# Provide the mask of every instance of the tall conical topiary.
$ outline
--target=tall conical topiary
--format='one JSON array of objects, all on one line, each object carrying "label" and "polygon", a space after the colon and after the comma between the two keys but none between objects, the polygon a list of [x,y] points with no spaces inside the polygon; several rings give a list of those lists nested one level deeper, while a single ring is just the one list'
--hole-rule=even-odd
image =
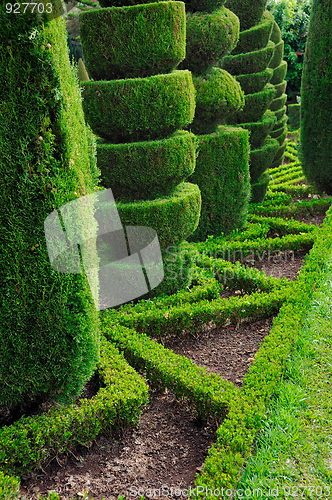
[{"label": "tall conical topiary", "polygon": [[221,58],[233,50],[238,40],[239,32],[239,18],[232,12],[223,6],[223,2],[208,3],[204,1],[197,1],[188,5],[187,22],[187,47],[186,58],[179,67],[190,69],[194,75],[193,79],[196,90],[196,106],[194,122],[189,127],[197,136],[199,146],[195,170],[190,179],[200,187],[202,198],[202,206],[199,226],[190,238],[194,241],[203,241],[210,235],[217,236],[230,233],[234,230],[242,228],[246,222],[250,190],[248,159],[249,152],[248,131],[240,128],[226,126],[226,121],[244,106],[244,96],[239,83],[224,69],[216,67]]},{"label": "tall conical topiary", "polygon": [[44,232],[44,220],[54,210],[71,201],[96,191],[98,177],[92,132],[86,126],[82,109],[79,85],[69,63],[64,20],[60,17],[43,25],[34,14],[10,15],[0,9],[1,34],[0,39],[0,218],[1,231],[0,252],[0,404],[18,411],[30,403],[46,399],[65,399],[79,394],[84,384],[94,371],[99,355],[98,317],[87,277],[83,274],[61,274],[51,268]]},{"label": "tall conical topiary", "polygon": [[185,181],[195,168],[196,142],[194,134],[180,130],[193,121],[195,105],[195,90],[190,71],[174,70],[185,56],[185,6],[183,2],[173,1],[139,4],[130,0],[102,0],[104,8],[82,13],[80,17],[80,31],[87,71],[93,80],[82,82],[84,111],[88,122],[99,137],[97,141],[97,159],[101,174],[103,186],[112,189],[123,226],[149,226],[157,232],[164,259],[165,276],[163,282],[150,294],[170,293],[190,284],[189,265],[184,273],[180,262],[171,262],[170,268],[166,263],[170,255],[173,260],[174,250],[196,229],[199,220],[201,201],[199,187]]},{"label": "tall conical topiary", "polygon": [[251,197],[251,202],[259,202],[263,200],[269,183],[269,177],[267,170],[273,165],[275,160],[282,161],[282,157],[285,137],[284,101],[286,100],[284,76],[279,67],[283,56],[283,42],[276,36],[274,26],[274,19],[270,12],[265,11],[266,0],[259,1],[239,0],[227,0],[226,5],[240,17],[240,28],[239,41],[232,54],[223,58],[219,65],[234,75],[245,93],[245,107],[227,122],[231,124],[236,124],[250,131],[250,141],[251,151],[250,155]]},{"label": "tall conical topiary", "polygon": [[332,85],[332,40],[331,25],[332,5],[330,1],[324,0],[313,0],[308,33],[302,77],[301,94],[301,155],[302,167],[307,180],[315,186],[321,192],[325,191],[328,195],[332,195],[332,105],[331,101]]}]

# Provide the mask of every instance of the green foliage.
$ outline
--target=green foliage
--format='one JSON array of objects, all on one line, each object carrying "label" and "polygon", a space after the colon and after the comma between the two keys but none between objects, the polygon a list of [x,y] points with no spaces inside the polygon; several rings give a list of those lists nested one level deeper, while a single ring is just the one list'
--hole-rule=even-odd
[{"label": "green foliage", "polygon": [[193,78],[194,85],[196,90],[196,103],[195,116],[190,128],[195,134],[204,134],[216,131],[217,126],[226,122],[226,119],[233,115],[235,111],[243,109],[245,101],[243,92],[239,83],[226,71],[219,68],[212,68],[210,72],[202,76]]},{"label": "green foliage", "polygon": [[273,138],[277,138],[284,134],[287,130],[287,125],[285,124],[284,123],[281,127],[270,132],[270,136]]},{"label": "green foliage", "polygon": [[[185,0],[185,5],[186,11],[190,12],[201,11],[211,11],[220,7],[225,3],[225,0]],[[121,7],[123,6],[140,4],[142,0],[99,0],[100,5],[103,7]],[[156,0],[146,0],[144,3],[156,2]],[[163,0],[157,0],[158,1],[165,1]]]},{"label": "green foliage", "polygon": [[260,72],[250,74],[238,75],[237,74],[236,79],[240,84],[243,91],[246,95],[256,93],[262,91],[266,84],[269,83],[273,74],[273,69],[267,68]]},{"label": "green foliage", "polygon": [[257,122],[246,123],[242,123],[238,125],[250,131],[250,144],[253,149],[256,149],[261,147],[266,138],[270,133],[273,127],[276,122],[276,116],[271,110],[267,110],[263,115],[262,119]]},{"label": "green foliage", "polygon": [[332,80],[331,76],[332,62],[332,51],[330,21],[332,13],[332,6],[330,2],[313,0],[303,73],[302,79],[301,96],[301,159],[304,173],[308,181],[314,185],[321,192],[332,193],[332,135],[331,116],[332,106],[329,97],[332,90]]},{"label": "green foliage", "polygon": [[202,473],[196,481],[196,485],[203,485],[213,490],[217,488],[235,486],[238,481],[244,461],[251,454],[254,441],[263,423],[267,405],[278,383],[282,378],[288,358],[293,347],[300,335],[307,318],[307,312],[311,309],[313,296],[317,284],[322,278],[324,265],[330,257],[331,239],[331,217],[327,217],[324,222],[323,229],[318,235],[312,250],[307,258],[295,285],[290,286],[287,300],[280,310],[278,317],[274,320],[272,330],[255,356],[255,361],[249,369],[249,373],[245,378],[241,396],[230,404],[228,415],[217,432],[218,437],[217,441],[210,449]]},{"label": "green foliage", "polygon": [[[185,20],[185,7],[183,2],[170,1],[145,4],[119,8],[95,9],[80,13],[80,36],[83,47],[85,62],[88,72],[94,80],[110,80],[114,79],[144,77],[172,71],[185,57],[186,37]],[[130,43],[128,43],[128,35],[130,31]]]},{"label": "green foliage", "polygon": [[79,58],[77,68],[77,74],[79,81],[87,81],[90,79],[86,70],[84,63],[81,58]]},{"label": "green foliage", "polygon": [[[271,35],[271,40],[276,44],[280,42],[282,38],[281,35],[281,31],[277,23],[274,21],[273,27]],[[272,17],[272,14],[271,15]]]},{"label": "green foliage", "polygon": [[273,1],[268,2],[268,7],[273,15],[279,28],[280,34],[284,42],[284,58],[288,64],[288,68],[286,77],[287,83],[287,91],[289,100],[300,94],[302,69],[304,61],[305,46],[307,38],[312,0],[281,0],[277,2]]},{"label": "green foliage", "polygon": [[237,123],[243,122],[244,123],[256,122],[262,119],[263,116],[272,101],[275,91],[274,86],[268,83],[261,92],[245,95],[245,106],[242,112],[237,113],[235,117]]},{"label": "green foliage", "polygon": [[283,82],[285,79],[287,71],[287,61],[283,60],[280,65],[275,68],[274,67],[274,72],[272,77],[270,81],[271,84],[276,85],[277,85]]},{"label": "green foliage", "polygon": [[287,108],[286,105],[273,113],[275,114],[275,115],[278,121],[276,122],[278,123],[282,120],[283,120],[286,115]]},{"label": "green foliage", "polygon": [[270,105],[270,109],[273,111],[277,111],[284,107],[284,106],[286,103],[287,98],[287,94],[282,94],[280,97],[273,99]]},{"label": "green foliage", "polygon": [[265,141],[264,145],[260,148],[251,151],[250,156],[250,171],[251,183],[254,184],[257,182],[262,173],[268,169],[272,162],[274,158],[277,148],[278,150],[279,145],[278,140],[268,137]]},{"label": "green foliage", "polygon": [[18,478],[11,477],[7,475],[5,475],[0,469],[0,500],[19,500],[20,483],[18,479]]},{"label": "green foliage", "polygon": [[161,139],[186,126],[193,120],[195,105],[195,89],[192,81],[192,77],[189,71],[175,71],[168,74],[162,74],[144,78],[104,81],[94,81],[82,82],[83,92],[83,107],[87,121],[96,134],[114,143],[155,139]]},{"label": "green foliage", "polygon": [[284,51],[284,40],[279,40],[281,41],[276,44],[275,45],[275,50],[272,58],[269,64],[269,67],[274,69],[275,68],[280,65],[283,59]]},{"label": "green foliage", "polygon": [[176,132],[169,138],[156,141],[135,142],[122,144],[112,144],[100,140],[97,144],[97,156],[98,166],[101,171],[101,176],[104,187],[111,188],[116,201],[131,201],[156,198],[170,193],[176,186],[187,178],[195,170],[197,138],[192,134],[184,131]]},{"label": "green foliage", "polygon": [[219,64],[224,69],[229,72],[233,75],[240,75],[254,73],[258,73],[263,71],[267,68],[272,57],[273,56],[275,44],[270,40],[267,45],[262,49],[233,56],[233,55],[223,57]]},{"label": "green foliage", "polygon": [[[151,339],[143,333],[137,334],[135,330],[123,327],[117,323],[112,323],[106,312],[103,317],[103,334],[119,348],[124,354],[129,363],[137,369],[143,371],[152,385],[157,385],[169,388],[178,398],[185,396],[193,405],[197,414],[203,419],[210,415],[219,418],[224,418],[230,400],[234,397],[238,390],[233,384],[212,373],[208,373],[205,368],[198,367],[195,363],[184,356],[177,355]],[[167,314],[168,310],[162,310],[163,314]],[[170,310],[170,322],[172,315]]]},{"label": "green foliage", "polygon": [[201,75],[212,66],[216,66],[218,61],[224,56],[232,51],[238,41],[239,33],[239,21],[235,14],[224,7],[222,7],[210,13],[204,12],[188,13],[186,25],[186,59],[180,64],[179,68],[185,68],[190,70],[196,76]]},{"label": "green foliage", "polygon": [[267,4],[267,0],[227,0],[225,5],[237,15],[240,19],[241,31],[247,30],[260,22],[264,13]]},{"label": "green foliage", "polygon": [[279,97],[284,93],[285,93],[287,85],[287,81],[285,79],[284,81],[280,83],[275,85],[276,92],[275,97],[275,98]]},{"label": "green foliage", "polygon": [[178,244],[190,235],[194,231],[198,224],[201,204],[201,198],[199,189],[196,185],[187,183],[181,183],[167,196],[153,200],[130,202],[132,203],[117,203],[117,208],[123,225],[142,226],[147,226],[153,228],[157,232],[161,248],[165,250],[168,246]]},{"label": "green foliage", "polygon": [[251,185],[251,191],[252,193],[250,202],[253,203],[259,203],[263,201],[268,188],[269,182],[270,180],[268,172],[266,170],[260,177],[256,183]]},{"label": "green foliage", "polygon": [[14,474],[20,474],[39,466],[46,458],[66,452],[75,445],[79,444],[85,446],[89,445],[101,432],[108,435],[116,430],[122,430],[136,424],[142,412],[141,408],[148,402],[148,388],[144,381],[125,360],[115,347],[102,338],[101,343],[101,355],[98,369],[102,387],[92,399],[80,399],[80,406],[75,404],[51,408],[48,413],[37,417],[24,417],[9,427],[5,426],[0,430],[0,465],[7,472]]},{"label": "green foliage", "polygon": [[272,17],[268,12],[264,12],[263,16],[261,21],[252,27],[248,29],[243,31],[241,24],[240,26],[241,30],[239,34],[239,40],[235,48],[232,53],[235,55],[243,53],[256,51],[262,49],[267,46],[270,39],[271,34],[273,27],[274,21]]},{"label": "green foliage", "polygon": [[[11,407],[25,406],[35,399],[65,400],[79,394],[84,384],[91,376],[99,356],[98,318],[86,274],[62,274],[51,269],[44,233],[44,219],[55,209],[81,195],[96,191],[98,172],[95,163],[94,140],[84,121],[80,92],[75,69],[70,67],[65,32],[65,23],[61,17],[43,26],[32,14],[11,16],[0,10],[0,23],[3,28],[0,37],[0,214],[1,236],[0,250],[1,312],[0,337],[0,405]],[[87,223],[83,214],[80,220],[84,236]]]},{"label": "green foliage", "polygon": [[247,131],[240,128],[219,126],[216,133],[198,136],[199,142],[198,156],[196,162],[196,168],[190,180],[198,185],[201,191],[202,201],[201,215],[198,227],[189,239],[193,241],[202,241],[209,235],[219,236],[221,232],[228,233],[234,229],[243,227],[246,221],[248,200],[250,195],[250,182],[248,161],[249,157],[249,136]]},{"label": "green foliage", "polygon": [[300,120],[301,112],[301,104],[289,104],[288,107],[288,119],[290,128],[295,129],[299,129],[301,124]]}]

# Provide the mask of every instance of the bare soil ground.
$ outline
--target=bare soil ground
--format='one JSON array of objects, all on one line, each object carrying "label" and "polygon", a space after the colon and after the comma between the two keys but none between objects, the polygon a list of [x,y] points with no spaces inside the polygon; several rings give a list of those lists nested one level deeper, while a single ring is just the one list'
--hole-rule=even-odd
[{"label": "bare soil ground", "polygon": [[[45,496],[51,491],[59,493],[61,500],[80,499],[86,494],[95,500],[117,500],[120,494],[132,498],[138,498],[145,493],[147,498],[164,499],[179,498],[181,489],[183,499],[190,488],[194,488],[195,477],[201,470],[209,448],[216,439],[216,422],[197,422],[186,400],[178,401],[172,393],[150,390],[150,401],[143,413],[138,428],[128,430],[122,435],[110,437],[99,436],[88,449],[77,447],[67,456],[42,465],[45,472],[36,471],[22,476],[21,499],[37,500],[39,494]],[[273,317],[250,323],[241,323],[238,328],[230,326],[211,330],[196,336],[189,336],[184,339],[169,337],[164,340],[164,346],[179,354],[189,357],[198,365],[202,366],[241,387],[251,361],[264,339],[269,333],[273,323]],[[287,259],[256,261],[249,265],[265,271],[267,275],[278,277],[286,276],[290,280],[296,280],[305,257],[304,252]],[[316,216],[300,220],[321,226],[324,216]],[[234,294],[224,290],[224,296],[229,296]]]}]

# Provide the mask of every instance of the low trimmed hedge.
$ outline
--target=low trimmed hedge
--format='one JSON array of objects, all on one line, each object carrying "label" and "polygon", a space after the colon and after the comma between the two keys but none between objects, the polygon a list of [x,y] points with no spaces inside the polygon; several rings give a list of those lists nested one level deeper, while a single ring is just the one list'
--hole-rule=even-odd
[{"label": "low trimmed hedge", "polygon": [[[289,284],[275,289],[268,293],[257,292],[241,297],[232,297],[228,299],[202,300],[200,302],[173,307],[157,308],[148,308],[143,314],[118,314],[114,323],[110,319],[109,326],[109,335],[103,327],[103,334],[114,342],[120,325],[129,328],[134,328],[144,339],[146,332],[155,338],[170,335],[182,336],[183,332],[190,333],[196,333],[201,330],[212,320],[215,328],[223,327],[228,323],[237,324],[242,320],[253,320],[269,317],[277,312],[286,299],[289,292]],[[103,323],[107,322],[107,311],[103,317]],[[152,340],[150,345],[155,345]]]},{"label": "low trimmed hedge", "polygon": [[316,199],[308,201],[304,200],[299,201],[296,205],[272,204],[266,204],[266,201],[256,206],[251,205],[249,211],[250,213],[254,213],[260,215],[273,216],[277,217],[282,216],[298,216],[305,217],[311,215],[324,214],[329,207],[332,203],[332,198],[328,198],[326,199]]},{"label": "low trimmed hedge", "polygon": [[259,203],[263,201],[268,188],[269,182],[270,180],[268,172],[264,172],[255,184],[252,184],[251,189],[252,193],[250,202],[253,203]]},{"label": "low trimmed hedge", "polygon": [[245,105],[243,111],[236,113],[235,120],[239,123],[245,123],[256,122],[260,120],[268,108],[272,100],[275,93],[275,89],[274,86],[268,83],[261,92],[245,95]]},{"label": "low trimmed hedge", "polygon": [[209,235],[219,236],[221,232],[228,233],[237,228],[242,228],[246,221],[247,209],[250,195],[249,156],[249,136],[248,131],[237,127],[219,126],[216,133],[198,136],[199,142],[195,171],[189,180],[199,186],[202,198],[202,206],[200,219],[197,229],[190,237],[189,241],[202,241]]},{"label": "low trimmed hedge", "polygon": [[80,82],[83,89],[83,107],[86,119],[90,125],[95,134],[114,143],[127,142],[163,138],[188,125],[193,120],[195,107],[195,90],[190,72],[186,70],[142,78],[107,81],[90,81]]},{"label": "low trimmed hedge", "polygon": [[229,402],[234,398],[239,390],[232,383],[222,379],[219,375],[207,372],[205,368],[198,367],[193,361],[183,356],[175,354],[153,340],[143,333],[138,334],[134,329],[125,327],[121,325],[112,323],[104,314],[102,330],[104,335],[121,350],[128,361],[135,369],[144,372],[146,378],[154,385],[161,385],[168,388],[179,398],[185,396],[193,405],[198,416],[205,419],[210,415],[221,419],[225,418]]},{"label": "low trimmed hedge", "polygon": [[97,160],[101,175],[103,186],[111,189],[116,200],[129,201],[157,198],[168,194],[180,183],[186,179],[195,170],[197,140],[193,133],[182,131],[173,134],[170,138],[154,141],[136,142],[121,144],[113,144],[100,141],[97,145]]},{"label": "low trimmed hedge", "polygon": [[210,72],[200,77],[194,77],[193,80],[196,91],[196,101],[195,116],[190,128],[195,134],[205,134],[215,132],[218,125],[225,123],[227,118],[231,117],[235,112],[243,109],[245,103],[244,94],[239,83],[226,71],[219,68],[212,68]]},{"label": "low trimmed hedge", "polygon": [[80,405],[72,404],[67,406],[53,407],[47,414],[34,417],[24,417],[10,426],[4,426],[0,431],[0,465],[6,473],[15,474],[21,474],[41,465],[42,461],[52,456],[66,452],[74,445],[80,444],[86,446],[94,440],[100,432],[108,434],[116,429],[122,430],[127,427],[137,424],[142,412],[141,408],[148,403],[148,388],[145,382],[125,360],[115,347],[102,338],[101,345],[101,356],[98,371],[104,385],[92,399],[80,399]]},{"label": "low trimmed hedge", "polygon": [[266,47],[262,49],[254,51],[236,55],[232,55],[223,57],[219,64],[222,68],[229,72],[233,75],[241,75],[253,73],[259,73],[265,70],[268,66],[271,59],[273,55],[275,45],[273,42],[269,41]]},{"label": "low trimmed hedge", "polygon": [[269,67],[273,69],[274,69],[280,65],[283,59],[284,53],[284,42],[283,40],[279,40],[281,41],[276,44],[275,45],[275,50],[272,58],[269,64]]},{"label": "low trimmed hedge", "polygon": [[[82,42],[85,64],[90,75],[94,80],[106,80],[143,77],[171,72],[186,56],[186,27],[185,6],[183,2],[175,1],[163,1],[118,8],[96,9],[91,9],[80,14],[80,38]],[[130,30],[130,43],[128,43],[128,34]]]},{"label": "low trimmed hedge", "polygon": [[246,123],[242,123],[238,125],[250,131],[250,143],[252,148],[255,149],[260,148],[263,144],[266,138],[270,133],[276,123],[276,116],[271,110],[267,110],[263,115],[262,119],[257,122]]},{"label": "low trimmed hedge", "polygon": [[287,98],[287,94],[282,94],[280,97],[273,99],[270,105],[270,109],[273,111],[277,111],[281,109],[285,106]]},{"label": "low trimmed hedge", "polygon": [[280,65],[275,68],[270,82],[274,85],[277,85],[281,83],[285,80],[288,65],[286,60],[282,61]]},{"label": "low trimmed hedge", "polygon": [[171,245],[176,245],[188,237],[196,228],[199,221],[201,202],[201,198],[200,191],[197,185],[186,183],[181,183],[167,196],[158,199],[128,203],[117,202],[117,207],[120,218],[123,225],[138,226],[149,226],[157,232],[161,248],[164,249]]},{"label": "low trimmed hedge", "polygon": [[250,169],[251,183],[254,184],[258,182],[258,179],[261,175],[264,172],[268,169],[272,162],[279,146],[279,142],[271,137],[268,137],[265,141],[264,145],[260,148],[251,151],[250,156]]},{"label": "low trimmed hedge", "polygon": [[261,72],[242,75],[236,75],[236,79],[240,84],[242,89],[245,94],[251,94],[256,93],[262,91],[266,84],[270,82],[273,74],[273,69],[267,68]]},{"label": "low trimmed hedge", "polygon": [[239,20],[235,14],[224,7],[215,10],[210,13],[204,12],[187,13],[186,30],[186,57],[179,67],[191,70],[194,75],[198,76],[204,73],[210,67],[215,65],[222,57],[231,52],[236,45],[239,35]]},{"label": "low trimmed hedge", "polygon": [[236,486],[246,458],[252,454],[254,441],[261,427],[268,403],[278,383],[283,375],[287,359],[294,343],[301,333],[302,328],[306,320],[307,313],[311,308],[315,291],[323,276],[325,262],[329,259],[332,242],[331,219],[331,209],[330,209],[312,250],[307,258],[296,283],[291,288],[286,302],[282,307],[278,316],[274,321],[271,331],[255,356],[255,360],[244,380],[243,389],[238,399],[234,400],[230,407],[227,417],[217,432],[217,441],[209,450],[202,474],[196,479],[196,486],[201,485],[212,490],[224,487],[230,488]]},{"label": "low trimmed hedge", "polygon": [[[267,46],[272,32],[274,21],[265,12],[261,21],[261,22],[246,30],[240,31],[238,43],[232,53],[235,55],[243,53],[255,51],[260,50]],[[242,30],[242,26],[240,23],[240,27]]]}]

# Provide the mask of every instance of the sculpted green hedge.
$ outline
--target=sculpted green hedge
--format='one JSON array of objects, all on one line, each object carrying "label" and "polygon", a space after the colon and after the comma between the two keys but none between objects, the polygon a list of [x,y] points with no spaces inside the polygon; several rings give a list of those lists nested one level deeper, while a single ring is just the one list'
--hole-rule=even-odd
[{"label": "sculpted green hedge", "polygon": [[[170,1],[146,4],[128,7],[90,10],[80,15],[80,36],[83,48],[85,62],[89,75],[95,80],[110,80],[114,79],[143,77],[172,71],[185,57],[186,40],[185,23],[185,7],[183,2]],[[128,25],[130,25],[130,43],[128,43]]]}]

